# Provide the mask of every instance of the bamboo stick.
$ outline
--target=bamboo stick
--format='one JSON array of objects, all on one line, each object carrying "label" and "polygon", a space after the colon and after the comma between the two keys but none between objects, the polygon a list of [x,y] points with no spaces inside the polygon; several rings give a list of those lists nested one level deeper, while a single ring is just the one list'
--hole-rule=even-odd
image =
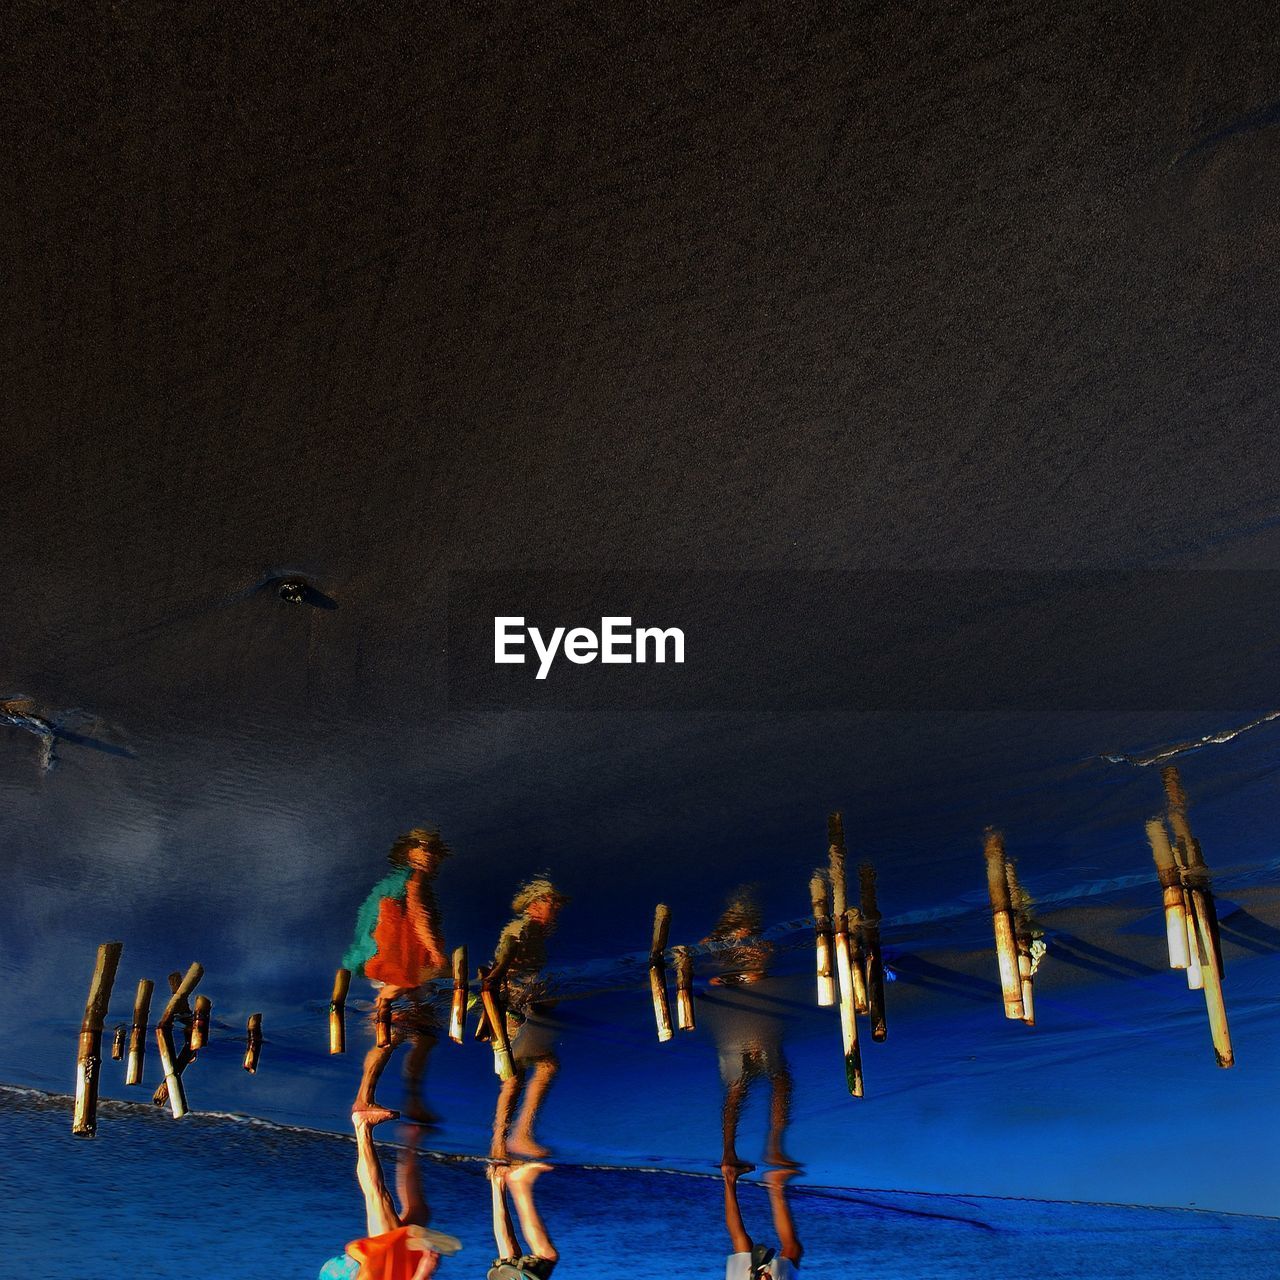
[{"label": "bamboo stick", "polygon": [[873,1041],[882,1042],[888,1037],[885,1007],[884,974],[880,932],[881,913],[878,907],[875,870],[871,864],[864,862],[859,867],[861,908],[861,935],[865,949],[866,991],[868,1015],[871,1024]]},{"label": "bamboo stick", "polygon": [[1183,889],[1184,918],[1188,955],[1188,965],[1186,970],[1187,982],[1189,990],[1202,990],[1204,986],[1204,976],[1200,950],[1196,936],[1194,910],[1189,890]]},{"label": "bamboo stick", "polygon": [[493,975],[499,970],[496,965],[493,970],[480,969],[481,978],[480,995],[487,1022],[492,1032],[492,1044],[495,1072],[503,1082],[510,1079],[515,1075],[513,1058],[507,1033],[505,1015],[500,1009],[494,987]]},{"label": "bamboo stick", "polygon": [[114,1030],[112,1050],[112,1059],[116,1061],[122,1060],[124,1056],[126,1037],[126,1031],[123,1024],[118,1024]]},{"label": "bamboo stick", "polygon": [[208,1042],[209,1035],[211,1008],[211,999],[205,995],[200,995],[195,998],[194,1005],[194,1012],[190,1045],[193,1054],[205,1047]]},{"label": "bamboo stick", "polygon": [[128,1057],[125,1082],[127,1086],[141,1085],[145,1053],[146,1034],[149,1011],[154,985],[150,979],[140,979],[137,987],[129,1040]]},{"label": "bamboo stick", "polygon": [[77,1068],[72,1130],[74,1136],[95,1137],[101,1058],[101,1037],[116,973],[123,946],[119,941],[99,945],[79,1037],[77,1056]]},{"label": "bamboo stick", "polygon": [[256,1074],[262,1043],[262,1033],[261,1029],[262,1013],[253,1013],[248,1017],[246,1035],[246,1049],[243,1061],[243,1069],[250,1074]]},{"label": "bamboo stick", "polygon": [[693,966],[691,953],[686,946],[678,946],[673,949],[677,990],[677,1025],[681,1031],[693,1031],[696,1025],[692,997]]},{"label": "bamboo stick", "polygon": [[1190,893],[1191,898],[1193,929],[1203,977],[1203,987],[1217,1066],[1228,1069],[1234,1065],[1234,1055],[1229,1032],[1220,976],[1212,960],[1212,939],[1208,925],[1204,891],[1194,888]]},{"label": "bamboo stick", "polygon": [[984,852],[987,867],[988,883],[1005,1016],[1010,1019],[1022,1020],[1024,1013],[1022,1003],[1020,978],[1003,839],[999,832],[989,828],[985,835]]},{"label": "bamboo stick", "polygon": [[1211,945],[1208,954],[1220,982],[1224,974],[1219,925],[1214,901],[1210,888],[1210,878],[1200,845],[1191,830],[1187,813],[1189,806],[1177,766],[1169,765],[1162,770],[1162,780],[1169,806],[1168,816],[1176,840],[1182,847],[1185,870],[1184,881],[1189,888],[1201,891],[1204,922]]},{"label": "bamboo stick", "polygon": [[465,945],[455,948],[452,957],[453,986],[448,1034],[450,1039],[459,1044],[463,1044],[469,987],[467,972],[467,950]]},{"label": "bamboo stick", "polygon": [[1035,1026],[1033,979],[1032,962],[1030,950],[1030,938],[1019,935],[1016,939],[1021,996],[1023,1011],[1022,1021],[1029,1026]]},{"label": "bamboo stick", "polygon": [[181,1119],[188,1111],[187,1100],[178,1065],[172,1033],[172,1020],[159,1022],[156,1028],[157,1044],[162,1071],[164,1075],[163,1092],[160,1101],[167,1100],[174,1119]]},{"label": "bamboo stick", "polygon": [[1154,817],[1146,823],[1146,832],[1162,890],[1170,968],[1187,969],[1190,964],[1186,915],[1181,876],[1163,821]]},{"label": "bamboo stick", "polygon": [[835,928],[834,939],[839,998],[839,1009],[846,1081],[850,1094],[856,1097],[863,1097],[862,1065],[856,1023],[851,958],[848,929],[845,865],[845,845],[841,813],[828,815],[828,838],[829,875],[832,891],[832,916]]},{"label": "bamboo stick", "polygon": [[[171,995],[156,1025],[156,1038],[164,1080],[153,1096],[153,1101],[162,1105],[167,1101],[174,1119],[181,1119],[188,1112],[188,1104],[181,1076],[196,1054],[192,1046],[194,1018],[190,1011],[189,996],[203,976],[204,970],[200,964],[193,962],[183,976],[173,972],[169,977]],[[180,1054],[176,1051],[172,1031],[175,1020],[186,1021],[189,1016],[187,1041]]]},{"label": "bamboo stick", "polygon": [[660,903],[655,910],[651,947],[649,959],[649,979],[658,1039],[660,1043],[670,1041],[673,1036],[672,1020],[666,984],[665,959],[664,955],[669,935],[670,923],[670,907]]},{"label": "bamboo stick", "polygon": [[189,1008],[188,998],[203,976],[204,971],[202,965],[193,962],[185,973],[174,986],[176,974],[170,974],[171,996],[163,1011],[159,1020],[159,1025],[170,1025]]},{"label": "bamboo stick", "polygon": [[846,909],[845,918],[849,954],[854,1010],[857,1015],[867,1016],[869,1008],[865,977],[866,973],[866,959],[862,943],[861,913],[858,907]]},{"label": "bamboo stick", "polygon": [[832,1007],[835,1003],[835,987],[832,966],[832,929],[828,906],[828,888],[826,880],[820,872],[815,872],[810,881],[810,893],[815,925],[815,944],[817,987],[817,1004],[821,1007]]},{"label": "bamboo stick", "polygon": [[335,974],[329,1009],[329,1019],[330,1055],[340,1055],[346,1052],[345,1017],[345,1004],[351,981],[351,972],[345,968],[339,968]]}]

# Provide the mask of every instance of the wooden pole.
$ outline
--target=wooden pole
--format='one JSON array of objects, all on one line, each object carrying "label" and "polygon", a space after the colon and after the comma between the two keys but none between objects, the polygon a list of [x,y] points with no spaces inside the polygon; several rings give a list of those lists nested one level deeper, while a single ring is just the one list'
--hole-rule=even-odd
[{"label": "wooden pole", "polygon": [[1001,833],[989,828],[985,835],[984,852],[987,867],[988,885],[1004,1007],[1005,1016],[1012,1020],[1022,1020],[1024,1013],[1021,995],[1021,986],[1003,839]]},{"label": "wooden pole", "polygon": [[118,1024],[114,1030],[112,1050],[112,1059],[116,1061],[123,1060],[126,1041],[126,1030],[123,1024]]},{"label": "wooden pole", "polygon": [[1163,821],[1155,817],[1146,823],[1146,832],[1162,891],[1170,968],[1187,969],[1190,962],[1189,956],[1187,922],[1181,876]]},{"label": "wooden pole", "polygon": [[202,965],[193,962],[183,976],[174,984],[175,975],[170,975],[171,996],[163,1011],[159,1020],[160,1024],[170,1025],[187,1009],[190,995],[203,976],[204,971]]},{"label": "wooden pole", "polygon": [[1177,767],[1170,764],[1162,770],[1162,780],[1169,806],[1168,816],[1176,840],[1183,850],[1184,880],[1188,887],[1201,892],[1205,926],[1211,943],[1209,955],[1220,983],[1224,973],[1219,926],[1207,868],[1200,845],[1191,830],[1187,813],[1189,805]]},{"label": "wooden pole", "polygon": [[101,1058],[101,1039],[112,988],[123,947],[121,942],[108,942],[99,946],[79,1036],[76,1083],[72,1130],[74,1136],[95,1137]]},{"label": "wooden pole", "polygon": [[262,1013],[253,1013],[248,1017],[246,1036],[246,1049],[243,1062],[243,1069],[250,1074],[256,1074],[262,1043]]},{"label": "wooden pole", "polygon": [[211,1008],[211,999],[204,995],[200,995],[195,998],[192,1031],[190,1045],[193,1054],[207,1045],[209,1036]]},{"label": "wooden pole", "polygon": [[1193,888],[1190,893],[1195,944],[1203,977],[1203,987],[1217,1066],[1228,1069],[1234,1065],[1234,1054],[1230,1038],[1220,976],[1212,959],[1212,942],[1203,890]]},{"label": "wooden pole", "polygon": [[448,1036],[451,1040],[459,1044],[463,1044],[469,987],[467,964],[467,948],[463,945],[456,948],[452,955],[452,967],[453,985]]},{"label": "wooden pole", "polygon": [[854,1011],[857,1015],[867,1016],[869,1008],[866,984],[866,962],[862,939],[862,925],[860,908],[852,907],[845,912],[846,933],[848,940]]},{"label": "wooden pole", "polygon": [[482,1007],[491,1030],[495,1072],[503,1082],[514,1077],[514,1064],[506,1028],[505,1013],[500,1009],[494,986],[495,980],[494,975],[499,971],[496,965],[492,970],[480,969],[481,980],[480,991]]},{"label": "wooden pole", "polygon": [[815,939],[817,990],[817,1002],[820,1007],[832,1007],[835,1003],[835,986],[832,965],[832,929],[828,903],[828,888],[826,880],[820,872],[815,872],[810,881],[810,893],[815,925]]},{"label": "wooden pole", "polygon": [[677,946],[673,950],[677,990],[677,1025],[681,1031],[693,1031],[696,1025],[692,998],[693,965],[691,952],[684,946]]},{"label": "wooden pole", "polygon": [[128,1057],[125,1082],[127,1086],[135,1086],[141,1084],[142,1080],[147,1025],[154,984],[150,979],[141,979],[137,985],[128,1050]]},{"label": "wooden pole", "polygon": [[351,981],[351,972],[345,968],[340,968],[336,971],[329,1009],[329,1019],[330,1055],[340,1055],[346,1052],[345,1019],[345,1004]]},{"label": "wooden pole", "polygon": [[862,1097],[864,1092],[861,1059],[856,1023],[851,958],[848,929],[845,865],[845,844],[841,813],[829,814],[828,825],[829,876],[832,890],[832,916],[835,928],[834,938],[839,998],[839,1007],[846,1082],[851,1096]]},{"label": "wooden pole", "polygon": [[1183,892],[1185,930],[1187,942],[1188,964],[1186,971],[1188,989],[1201,991],[1204,987],[1204,977],[1200,949],[1196,935],[1194,911],[1190,891],[1184,888]]},{"label": "wooden pole", "polygon": [[885,1006],[884,974],[880,932],[881,914],[878,907],[875,870],[871,864],[864,862],[859,866],[861,908],[861,934],[865,949],[866,984],[869,1022],[871,1022],[873,1042],[882,1042],[888,1037]]},{"label": "wooden pole", "polygon": [[378,1048],[389,1048],[392,1044],[392,1013],[390,1001],[378,1000],[375,1004],[375,1041]]},{"label": "wooden pole", "polygon": [[203,976],[203,966],[193,962],[183,977],[174,986],[174,975],[170,975],[171,996],[156,1026],[157,1045],[165,1081],[155,1096],[162,1103],[167,1099],[173,1117],[178,1120],[188,1113],[188,1105],[182,1080],[182,1072],[195,1055],[188,1045],[181,1062],[175,1048],[172,1032],[173,1023],[188,1006],[189,996]]},{"label": "wooden pole", "polygon": [[649,979],[658,1039],[660,1043],[670,1041],[673,1036],[671,1013],[666,985],[665,954],[670,928],[670,907],[660,903],[655,910],[649,964]]},{"label": "wooden pole", "polygon": [[1014,862],[1006,858],[1005,866],[1013,923],[1022,1006],[1023,1010],[1022,1021],[1029,1026],[1035,1026],[1034,1001],[1034,966],[1031,949],[1033,936],[1030,914],[1031,902],[1029,896],[1019,883]]}]

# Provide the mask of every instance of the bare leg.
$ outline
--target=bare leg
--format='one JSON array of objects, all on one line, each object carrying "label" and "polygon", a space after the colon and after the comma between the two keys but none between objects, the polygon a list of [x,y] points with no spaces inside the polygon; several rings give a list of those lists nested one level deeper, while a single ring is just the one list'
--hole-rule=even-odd
[{"label": "bare leg", "polygon": [[746,1096],[748,1083],[744,1074],[726,1085],[722,1113],[723,1142],[722,1157],[722,1165],[732,1165],[741,1169],[746,1167],[736,1153],[736,1138],[742,1105]]},{"label": "bare leg", "polygon": [[522,1107],[511,1132],[510,1148],[519,1154],[539,1158],[549,1155],[549,1150],[537,1142],[533,1135],[533,1124],[559,1068],[558,1062],[553,1056],[535,1060]]},{"label": "bare leg", "polygon": [[727,1162],[721,1167],[724,1181],[724,1206],[726,1227],[731,1241],[731,1253],[750,1253],[753,1246],[752,1240],[746,1231],[737,1197],[736,1186],[739,1170],[738,1164],[734,1162]]},{"label": "bare leg", "polygon": [[[378,1082],[394,1051],[399,1039],[393,1032],[392,1043],[380,1049],[376,1043],[366,1054],[361,1081],[352,1110],[363,1110],[376,1107],[375,1093]],[[402,991],[398,987],[382,987],[377,996],[374,1015],[375,1025],[380,1015],[387,1013],[390,1004]]]},{"label": "bare leg", "polygon": [[534,1202],[533,1185],[537,1178],[551,1167],[540,1163],[528,1163],[510,1170],[507,1181],[516,1211],[522,1234],[529,1249],[537,1258],[553,1262],[558,1260],[559,1254],[548,1234]]},{"label": "bare leg", "polygon": [[779,1253],[798,1265],[803,1255],[803,1249],[797,1235],[787,1196],[787,1183],[797,1172],[793,1169],[768,1171],[763,1177],[769,1195],[774,1226],[779,1242]]},{"label": "bare leg", "polygon": [[783,1141],[789,1121],[792,1090],[792,1078],[785,1063],[771,1075],[770,1121],[765,1158],[766,1163],[789,1168],[797,1168],[799,1163],[786,1154],[783,1147]]},{"label": "bare leg", "polygon": [[520,1250],[506,1201],[505,1188],[508,1171],[505,1167],[490,1167],[488,1171],[491,1189],[493,1231],[499,1260],[512,1260],[519,1256]]},{"label": "bare leg", "polygon": [[508,1154],[507,1137],[514,1111],[524,1084],[524,1070],[517,1064],[515,1074],[509,1079],[501,1083],[495,1114],[492,1140],[489,1154],[491,1159],[506,1159]]},{"label": "bare leg", "polygon": [[434,1125],[439,1123],[439,1117],[428,1109],[423,1098],[423,1087],[428,1059],[437,1041],[435,1035],[427,1031],[419,1031],[414,1034],[410,1050],[405,1060],[404,1075],[407,1101],[405,1107],[406,1114],[420,1124]]},{"label": "bare leg", "polygon": [[398,1155],[396,1181],[401,1210],[400,1215],[402,1225],[412,1225],[429,1226],[430,1215],[422,1180],[419,1150],[425,1127],[417,1125],[406,1125],[404,1129],[405,1143]]},{"label": "bare leg", "polygon": [[365,1200],[367,1227],[369,1236],[380,1235],[401,1225],[392,1197],[385,1184],[372,1137],[372,1124],[365,1113],[356,1112],[352,1117],[357,1146],[357,1178]]}]

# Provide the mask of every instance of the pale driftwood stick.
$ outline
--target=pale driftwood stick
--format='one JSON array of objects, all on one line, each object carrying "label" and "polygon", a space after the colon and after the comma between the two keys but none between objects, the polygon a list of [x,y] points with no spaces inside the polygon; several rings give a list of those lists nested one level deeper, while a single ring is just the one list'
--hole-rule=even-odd
[{"label": "pale driftwood stick", "polygon": [[860,909],[853,906],[845,912],[854,1008],[856,1014],[866,1016],[869,1010],[866,982],[866,957],[862,943],[862,919]]},{"label": "pale driftwood stick", "polygon": [[673,1036],[671,1013],[666,985],[665,954],[670,928],[670,907],[660,903],[655,910],[649,965],[649,979],[658,1040],[662,1042],[670,1041]]},{"label": "pale driftwood stick", "polygon": [[863,1096],[862,1068],[855,1014],[855,1001],[848,930],[845,870],[845,844],[841,814],[837,812],[830,815],[828,820],[829,854],[829,874],[832,890],[832,912],[835,929],[834,939],[839,998],[839,1008],[846,1081],[850,1094],[856,1097]]},{"label": "pale driftwood stick", "polygon": [[692,998],[693,965],[691,953],[687,947],[679,946],[673,949],[677,990],[677,1024],[679,1029],[685,1031],[693,1031],[696,1025]]},{"label": "pale driftwood stick", "polygon": [[448,1036],[451,1040],[459,1044],[463,1044],[469,987],[467,972],[467,950],[465,945],[455,948],[452,957],[453,986]]},{"label": "pale driftwood stick", "polygon": [[882,1042],[887,1038],[883,963],[880,933],[881,912],[878,907],[875,869],[870,863],[862,863],[859,868],[861,908],[861,936],[864,944],[868,1014],[871,1025],[873,1041]]},{"label": "pale driftwood stick", "polygon": [[250,1074],[256,1074],[262,1043],[262,1013],[253,1013],[248,1017],[246,1036],[246,1049],[243,1061],[243,1069]]},{"label": "pale driftwood stick", "polygon": [[166,1099],[174,1119],[181,1119],[188,1111],[187,1101],[175,1050],[172,1032],[172,1019],[157,1024],[156,1033],[159,1056],[164,1078],[162,1095],[154,1099],[162,1104]]},{"label": "pale driftwood stick", "polygon": [[[170,1026],[176,1018],[188,1008],[188,998],[203,976],[204,970],[200,964],[193,962],[172,992],[171,996],[157,1024]],[[174,975],[170,975],[171,987]]]},{"label": "pale driftwood stick", "polygon": [[90,1137],[95,1135],[101,1059],[101,1036],[123,944],[119,942],[108,942],[99,946],[80,1032],[77,1056],[77,1070],[72,1132],[75,1136]]},{"label": "pale driftwood stick", "polygon": [[200,995],[195,998],[194,1004],[192,1029],[190,1045],[193,1054],[206,1046],[208,1042],[211,1011],[211,999],[204,995]]},{"label": "pale driftwood stick", "polygon": [[345,1021],[345,1004],[351,980],[351,972],[343,967],[336,971],[329,1010],[330,1055],[342,1055],[346,1050]]},{"label": "pale driftwood stick", "polygon": [[1189,806],[1177,766],[1169,765],[1162,770],[1162,778],[1169,806],[1168,815],[1176,839],[1184,848],[1185,883],[1187,887],[1201,892],[1204,921],[1211,944],[1209,955],[1220,982],[1225,972],[1223,962],[1219,927],[1214,899],[1210,887],[1210,878],[1200,845],[1191,830],[1187,813]]},{"label": "pale driftwood stick", "polygon": [[141,979],[137,986],[129,1041],[128,1058],[125,1083],[129,1086],[139,1085],[142,1081],[147,1025],[154,984],[150,979]]},{"label": "pale driftwood stick", "polygon": [[1191,889],[1190,894],[1195,940],[1203,976],[1203,987],[1217,1066],[1228,1069],[1234,1065],[1234,1055],[1229,1032],[1220,976],[1212,960],[1212,940],[1207,921],[1207,909],[1202,889]]},{"label": "pale driftwood stick", "polygon": [[993,829],[987,829],[983,851],[987,867],[988,884],[1005,1015],[1008,1019],[1023,1020],[1022,997],[1004,848],[1002,835]]},{"label": "pale driftwood stick", "polygon": [[123,1024],[118,1024],[115,1029],[113,1038],[112,1055],[112,1059],[118,1061],[123,1059],[124,1055],[126,1039],[126,1031]]},{"label": "pale driftwood stick", "polygon": [[815,925],[815,943],[817,986],[817,1002],[820,1007],[832,1007],[835,1003],[835,987],[832,966],[832,929],[828,906],[828,887],[824,876],[818,871],[810,879],[810,893]]},{"label": "pale driftwood stick", "polygon": [[1188,934],[1181,875],[1163,821],[1154,817],[1146,823],[1146,832],[1162,890],[1170,968],[1187,970],[1189,963]]},{"label": "pale driftwood stick", "polygon": [[1033,980],[1032,963],[1030,951],[1030,938],[1019,935],[1016,940],[1021,996],[1023,1011],[1022,1021],[1029,1026],[1035,1026]]},{"label": "pale driftwood stick", "polygon": [[[171,996],[157,1024],[157,1042],[162,1045],[162,1054],[167,1049],[169,1056],[167,1068],[162,1055],[165,1078],[153,1093],[153,1104],[158,1105],[169,1105],[176,1119],[184,1115],[188,1109],[185,1090],[177,1100],[173,1097],[170,1078],[179,1079],[196,1056],[196,1051],[192,1046],[194,1035],[194,1016],[188,998],[203,976],[203,967],[194,962],[183,976],[175,972],[169,975]],[[175,1051],[172,1030],[175,1021],[184,1022],[186,1026],[185,1042],[181,1051]]]},{"label": "pale driftwood stick", "polygon": [[1194,908],[1190,890],[1183,888],[1185,926],[1188,954],[1188,965],[1186,971],[1188,989],[1193,990],[1203,990],[1205,983],[1200,948],[1196,933]]}]

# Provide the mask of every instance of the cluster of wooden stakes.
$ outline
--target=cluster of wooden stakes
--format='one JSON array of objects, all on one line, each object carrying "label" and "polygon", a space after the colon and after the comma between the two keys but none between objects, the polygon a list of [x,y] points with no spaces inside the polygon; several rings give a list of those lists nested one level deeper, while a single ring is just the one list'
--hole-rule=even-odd
[{"label": "cluster of wooden stakes", "polygon": [[[828,864],[810,879],[816,953],[817,1005],[838,1006],[846,1082],[851,1096],[864,1096],[857,1016],[867,1017],[873,1042],[886,1040],[885,983],[874,867],[867,862],[859,866],[860,906],[848,906],[845,837],[839,812],[828,818]],[[1207,867],[1187,817],[1187,801],[1176,766],[1162,770],[1168,811],[1147,823],[1146,830],[1162,891],[1170,967],[1185,971],[1189,989],[1203,990],[1217,1064],[1225,1068],[1235,1064],[1222,992],[1223,968],[1217,916]],[[1034,977],[1046,945],[998,830],[988,830],[983,847],[1005,1017],[1035,1026]],[[182,1075],[208,1041],[212,1005],[207,995],[191,996],[203,976],[203,967],[194,962],[185,974],[169,975],[170,998],[154,1028],[163,1079],[152,1100],[167,1103],[175,1119],[189,1110]],[[109,1001],[123,947],[118,941],[100,945],[80,1033],[72,1132],[79,1136],[95,1135],[102,1040]],[[515,1071],[501,996],[509,955],[477,971],[479,1015],[474,1038],[491,1042],[496,1075],[506,1081]],[[660,903],[655,912],[648,970],[658,1041],[669,1042],[675,1035],[666,976],[671,909]],[[143,978],[137,985],[131,1030],[119,1025],[114,1035],[112,1059],[127,1058],[125,1085],[141,1085],[153,982]],[[676,1028],[694,1031],[693,953],[687,945],[670,948],[676,988]],[[461,1045],[471,998],[465,945],[453,951],[449,1039]],[[337,971],[329,1007],[329,1052],[335,1056],[346,1052],[345,1007],[352,974],[344,968]],[[262,1014],[253,1013],[247,1023],[243,1070],[256,1074],[262,1043]],[[379,1003],[374,1013],[376,1043],[383,1049],[394,1041],[390,1006]],[[176,1049],[174,1026],[186,1028],[183,1047]]]}]

